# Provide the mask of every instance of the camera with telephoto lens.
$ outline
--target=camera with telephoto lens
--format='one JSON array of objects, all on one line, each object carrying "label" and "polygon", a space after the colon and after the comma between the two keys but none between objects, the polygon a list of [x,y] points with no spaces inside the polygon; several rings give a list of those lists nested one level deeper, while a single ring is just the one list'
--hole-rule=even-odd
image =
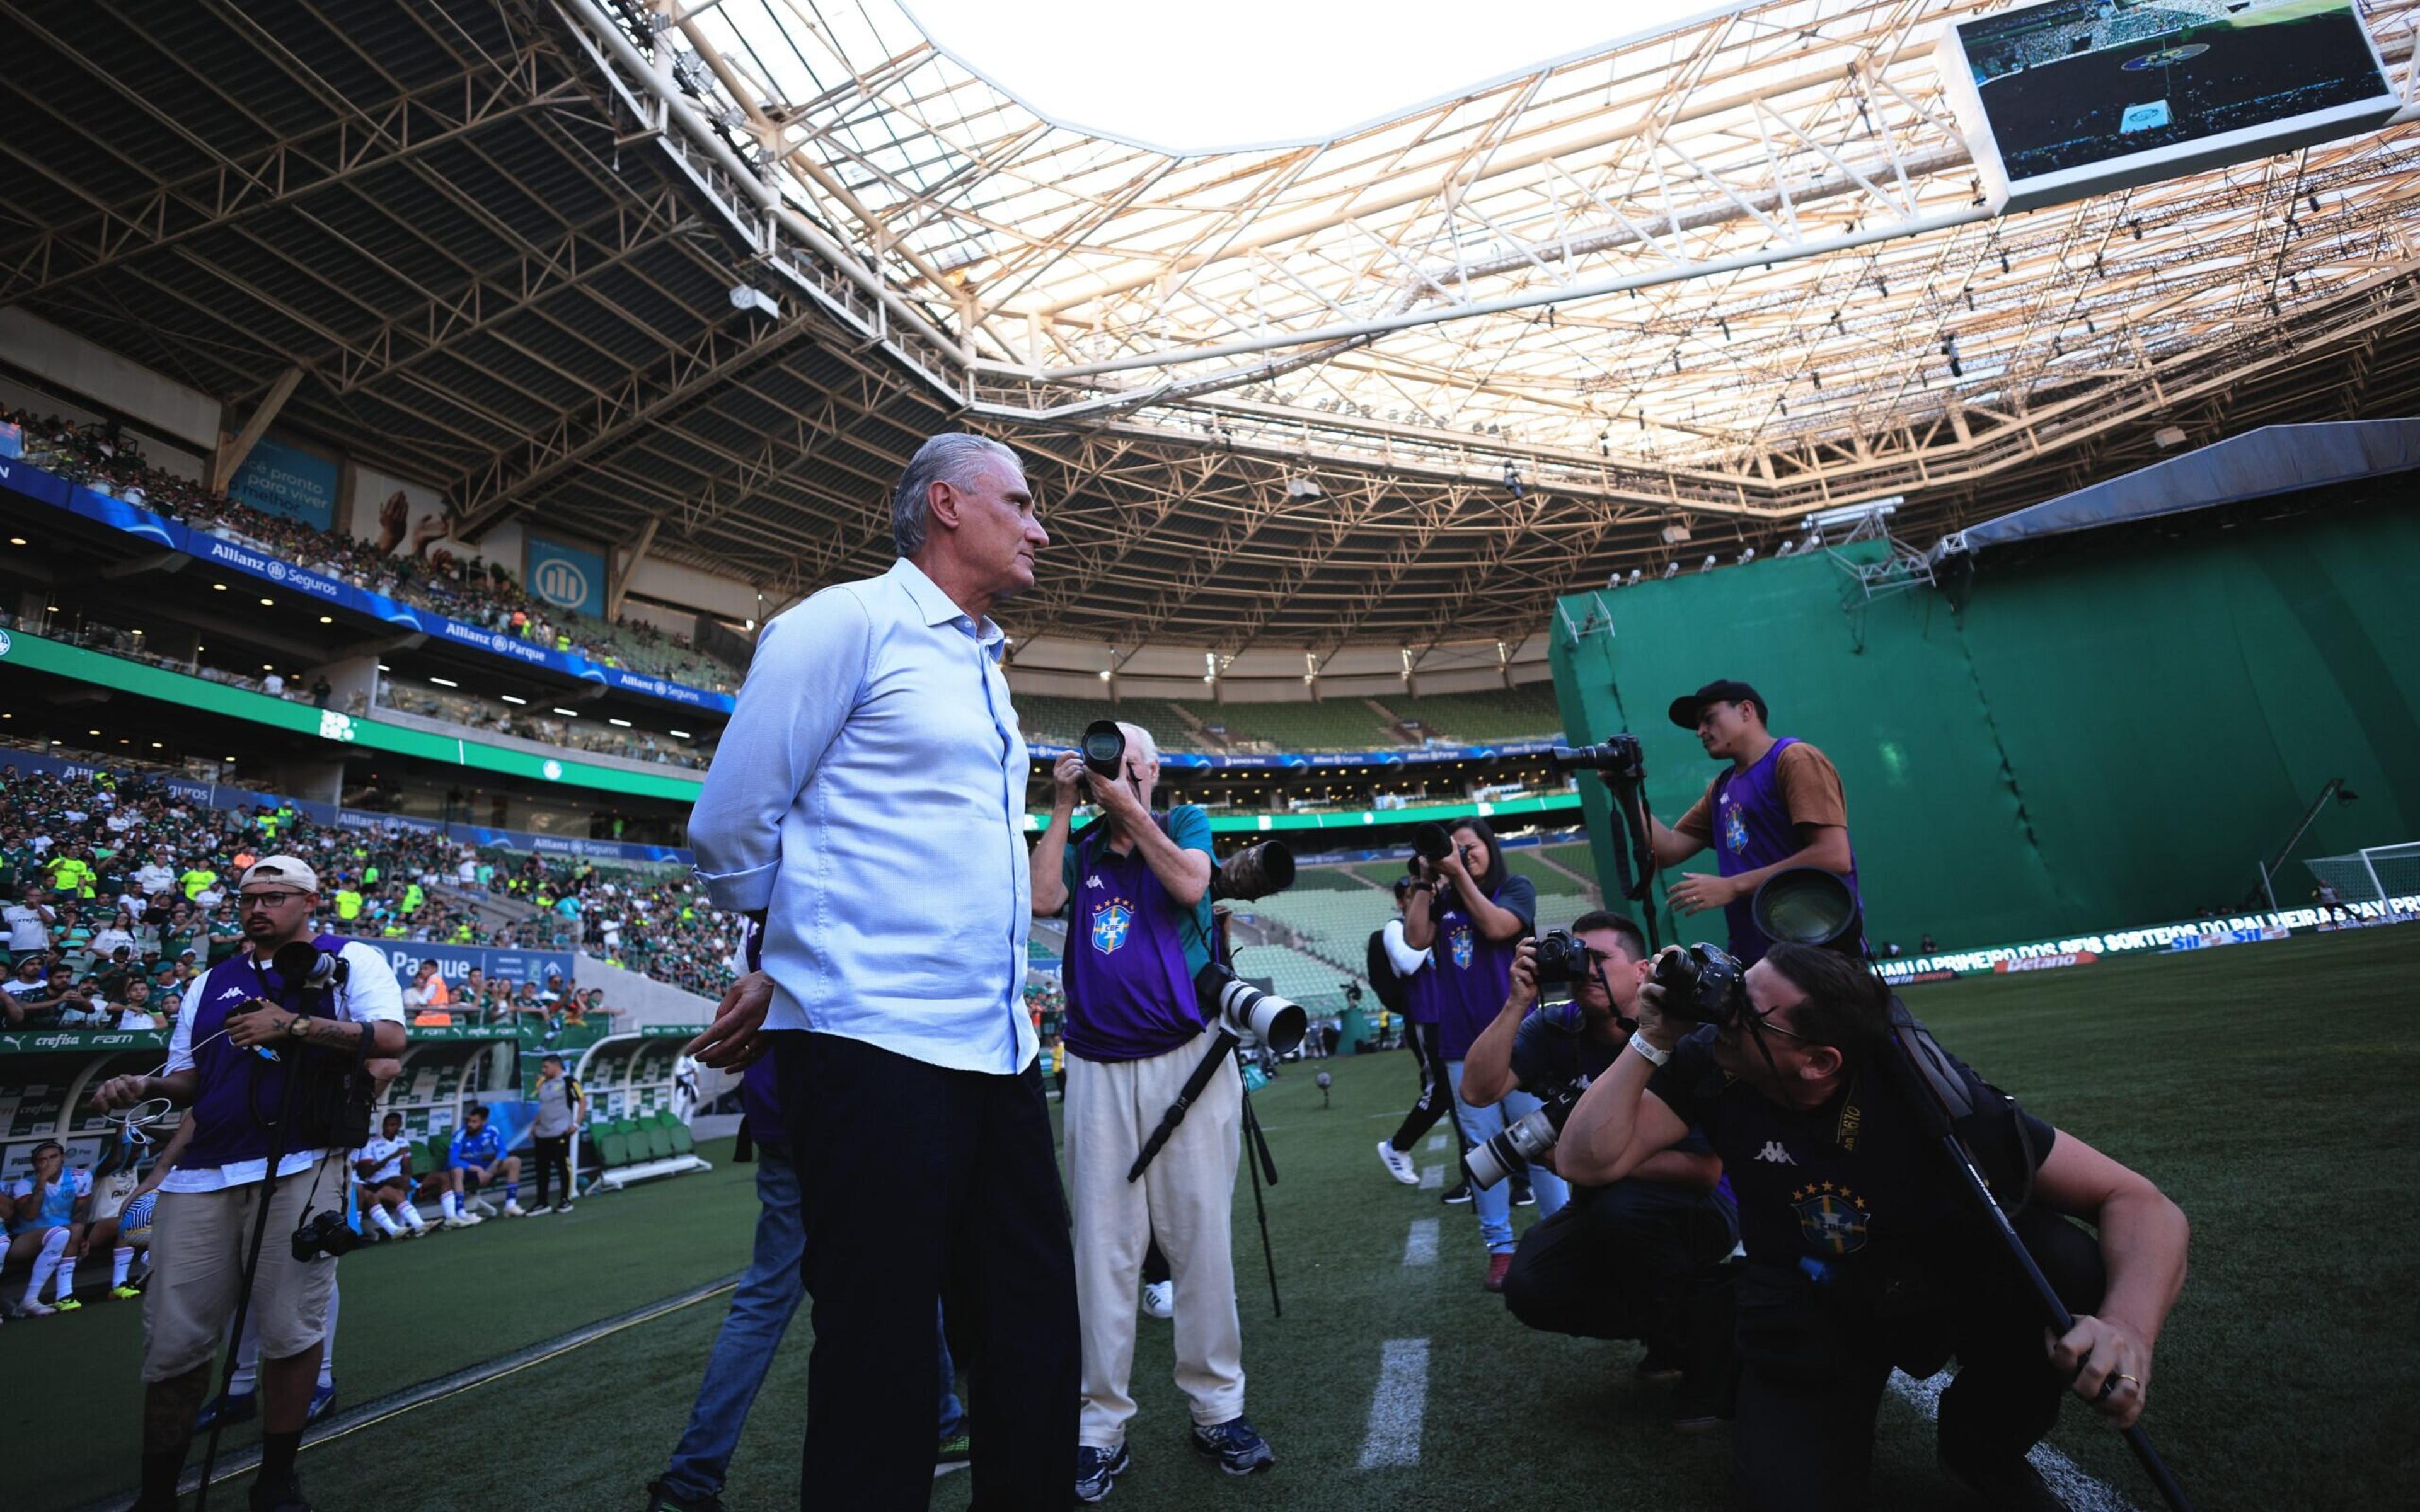
[{"label": "camera with telephoto lens", "polygon": [[1580,1096],[1580,1088],[1565,1088],[1545,1098],[1540,1105],[1468,1152],[1466,1163],[1472,1184],[1481,1190],[1492,1188],[1524,1162],[1535,1162],[1554,1148]]},{"label": "camera with telephoto lens", "polygon": [[1237,1037],[1253,1037],[1280,1057],[1298,1049],[1308,1031],[1308,1012],[1295,1003],[1262,991],[1236,976],[1231,967],[1214,961],[1198,973],[1194,986],[1206,1018],[1214,1017]]},{"label": "camera with telephoto lens", "polygon": [[1731,1023],[1745,1008],[1744,965],[1720,947],[1699,943],[1658,956],[1651,981],[1662,990],[1659,1009],[1668,1018],[1720,1026]]},{"label": "camera with telephoto lens", "polygon": [[1583,769],[1596,771],[1607,783],[1638,783],[1644,779],[1643,750],[1637,736],[1620,733],[1600,744],[1579,747],[1554,746],[1549,752],[1550,766],[1559,775]]},{"label": "camera with telephoto lens", "polygon": [[331,1258],[339,1257],[364,1245],[364,1238],[348,1226],[342,1214],[334,1211],[324,1211],[308,1218],[294,1230],[291,1239],[292,1256],[299,1262],[306,1262],[323,1255]]},{"label": "camera with telephoto lens", "polygon": [[349,976],[348,964],[340,955],[321,950],[311,941],[296,940],[278,947],[270,963],[289,991],[317,991],[346,982]]},{"label": "camera with telephoto lens", "polygon": [[1536,940],[1533,963],[1533,979],[1542,989],[1551,985],[1575,985],[1590,979],[1593,970],[1592,954],[1590,949],[1568,931],[1557,929]]},{"label": "camera with telephoto lens", "polygon": [[1295,877],[1295,864],[1289,848],[1282,841],[1268,841],[1240,850],[1215,868],[1210,881],[1213,900],[1255,901],[1291,887]]},{"label": "camera with telephoto lens", "polygon": [[1115,720],[1096,720],[1088,725],[1080,739],[1078,748],[1086,767],[1096,776],[1113,779],[1124,776],[1124,758],[1126,741],[1123,732]]},{"label": "camera with telephoto lens", "polygon": [[1424,863],[1433,867],[1443,859],[1452,849],[1451,835],[1444,826],[1433,822],[1426,822],[1414,826],[1409,840],[1416,856],[1407,860],[1407,872],[1416,878],[1422,876]]}]

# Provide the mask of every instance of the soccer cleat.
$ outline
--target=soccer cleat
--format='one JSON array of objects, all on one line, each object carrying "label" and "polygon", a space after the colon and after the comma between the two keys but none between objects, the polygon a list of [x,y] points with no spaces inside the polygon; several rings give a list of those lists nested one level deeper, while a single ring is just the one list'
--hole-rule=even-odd
[{"label": "soccer cleat", "polygon": [[474,1214],[465,1214],[460,1216],[444,1218],[438,1227],[448,1229],[462,1229],[476,1226],[485,1220]]},{"label": "soccer cleat", "polygon": [[335,1386],[332,1381],[316,1384],[306,1411],[306,1425],[318,1423],[332,1409],[335,1396]]},{"label": "soccer cleat", "polygon": [[57,1300],[54,1310],[57,1312],[70,1312],[82,1309],[83,1304],[72,1296],[68,1296]]},{"label": "soccer cleat", "polygon": [[132,1286],[120,1286],[112,1288],[108,1294],[111,1298],[118,1300],[131,1300],[142,1297],[141,1289]]},{"label": "soccer cleat", "polygon": [[525,1211],[521,1208],[517,1199],[508,1199],[502,1211],[504,1216],[512,1217],[525,1216]]},{"label": "soccer cleat", "polygon": [[24,1301],[20,1304],[17,1309],[17,1315],[22,1318],[53,1316],[57,1309],[36,1301]]},{"label": "soccer cleat", "polygon": [[1518,1208],[1534,1207],[1536,1200],[1530,1183],[1525,1180],[1516,1179],[1513,1183],[1512,1194],[1512,1206]]},{"label": "soccer cleat", "polygon": [[1239,1477],[1274,1467],[1274,1453],[1247,1418],[1239,1416],[1228,1422],[1208,1427],[1195,1426],[1189,1439],[1196,1452],[1216,1459],[1224,1473]]},{"label": "soccer cleat", "polygon": [[1419,1172],[1415,1163],[1408,1154],[1394,1149],[1390,1140],[1381,1140],[1376,1147],[1380,1158],[1389,1174],[1402,1185],[1418,1185]]},{"label": "soccer cleat", "polygon": [[1078,1501],[1089,1504],[1100,1502],[1109,1494],[1116,1477],[1130,1469],[1131,1459],[1126,1446],[1123,1443],[1112,1451],[1079,1444],[1077,1453],[1077,1474],[1074,1494]]},{"label": "soccer cleat", "polygon": [[226,1395],[214,1398],[197,1413],[194,1423],[195,1432],[207,1431],[224,1415],[225,1421],[229,1424],[250,1421],[257,1412],[257,1399],[256,1391]]},{"label": "soccer cleat", "polygon": [[1465,1180],[1444,1193],[1440,1199],[1442,1203],[1451,1205],[1462,1205],[1471,1203],[1472,1196],[1468,1182]]},{"label": "soccer cleat", "polygon": [[1491,1254],[1486,1274],[1483,1283],[1483,1289],[1491,1293],[1500,1293],[1504,1290],[1505,1281],[1512,1257],[1511,1254]]},{"label": "soccer cleat", "polygon": [[725,1512],[719,1497],[711,1494],[693,1497],[683,1496],[668,1488],[660,1481],[653,1481],[646,1488],[649,1499],[646,1512]]}]

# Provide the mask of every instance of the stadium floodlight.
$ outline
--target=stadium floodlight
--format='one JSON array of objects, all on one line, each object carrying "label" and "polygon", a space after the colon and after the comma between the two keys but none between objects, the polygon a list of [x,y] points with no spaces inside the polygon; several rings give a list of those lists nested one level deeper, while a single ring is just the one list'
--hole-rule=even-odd
[{"label": "stadium floodlight", "polygon": [[1686,543],[1691,539],[1691,534],[1685,524],[1675,522],[1664,527],[1660,533],[1661,540],[1668,545],[1675,545]]},{"label": "stadium floodlight", "polygon": [[1807,516],[1805,523],[1816,532],[1835,527],[1854,527],[1869,520],[1879,521],[1895,513],[1905,501],[1903,496],[1893,495],[1861,503],[1816,512]]},{"label": "stadium floodlight", "polygon": [[1314,478],[1307,474],[1290,476],[1285,482],[1285,495],[1290,501],[1315,501],[1325,497],[1324,489]]},{"label": "stadium floodlight", "polygon": [[2155,445],[2164,450],[2172,449],[2185,444],[2188,440],[2187,433],[2179,426],[2167,425],[2160,428],[2153,433],[2152,440]]},{"label": "stadium floodlight", "polygon": [[1703,559],[1699,570],[1700,574],[1710,573],[1714,569],[1717,563],[1717,559],[1714,554],[1709,553]]},{"label": "stadium floodlight", "polygon": [[1633,586],[1637,585],[1642,579],[1642,570],[1634,566],[1628,576],[1628,583]]},{"label": "stadium floodlight", "polygon": [[553,707],[551,712],[568,718],[575,718],[579,717],[576,711],[560,707]]},{"label": "stadium floodlight", "polygon": [[1668,580],[1676,577],[1680,569],[1677,561],[1668,563],[1668,564],[1662,576],[1665,580]]},{"label": "stadium floodlight", "polygon": [[1776,554],[1776,558],[1787,557],[1792,554],[1797,543],[1792,539],[1785,539],[1781,544]]},{"label": "stadium floodlight", "polygon": [[760,314],[769,318],[778,318],[780,314],[779,302],[771,296],[749,284],[734,285],[728,292],[733,308],[740,312]]},{"label": "stadium floodlight", "polygon": [[1744,566],[1753,562],[1758,554],[1757,549],[1752,546],[1745,548],[1739,556],[1736,563]]}]

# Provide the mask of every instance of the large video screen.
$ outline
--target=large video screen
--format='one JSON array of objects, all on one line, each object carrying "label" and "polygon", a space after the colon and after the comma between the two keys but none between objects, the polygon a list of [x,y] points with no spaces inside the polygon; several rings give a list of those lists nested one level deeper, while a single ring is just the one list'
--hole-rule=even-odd
[{"label": "large video screen", "polygon": [[2375,128],[2399,105],[2353,0],[2055,0],[2047,4],[1986,16],[1950,27],[1940,51],[1946,79],[1993,198],[2003,209],[2019,210],[2266,155]]}]

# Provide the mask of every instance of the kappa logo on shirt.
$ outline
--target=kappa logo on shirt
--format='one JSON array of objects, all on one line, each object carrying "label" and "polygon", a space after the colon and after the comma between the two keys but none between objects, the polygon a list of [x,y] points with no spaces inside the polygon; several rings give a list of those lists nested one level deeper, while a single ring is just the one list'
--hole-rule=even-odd
[{"label": "kappa logo on shirt", "polygon": [[1792,1165],[1797,1164],[1778,1140],[1767,1141],[1762,1149],[1755,1158],[1760,1161]]},{"label": "kappa logo on shirt", "polygon": [[242,988],[231,988],[222,992],[215,1000],[222,1003],[234,999],[246,998],[247,995]]}]

